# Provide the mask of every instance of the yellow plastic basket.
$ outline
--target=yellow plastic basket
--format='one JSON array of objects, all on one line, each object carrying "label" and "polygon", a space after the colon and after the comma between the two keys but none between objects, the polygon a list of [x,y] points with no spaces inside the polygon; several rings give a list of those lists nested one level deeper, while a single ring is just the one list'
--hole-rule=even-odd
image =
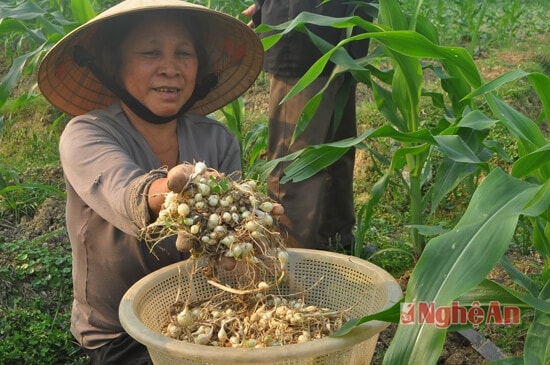
[{"label": "yellow plastic basket", "polygon": [[[301,364],[308,365],[370,364],[379,334],[389,323],[377,321],[365,322],[343,337],[327,337],[303,343],[277,347],[255,348],[227,348],[194,344],[169,338],[160,333],[168,320],[168,309],[175,301],[179,291],[191,288],[191,293],[179,293],[182,299],[189,294],[192,301],[211,297],[221,290],[208,283],[200,273],[195,273],[191,281],[189,274],[191,266],[189,261],[168,266],[148,275],[134,284],[123,297],[119,310],[120,321],[125,330],[134,338],[147,347],[155,365],[179,364],[224,365],[252,364],[273,365]],[[352,308],[347,314],[353,319],[386,309],[401,299],[402,293],[400,287],[394,278],[378,266],[355,257],[323,251],[300,249],[289,249],[289,262],[287,266],[288,285],[278,289],[277,293],[288,294],[305,292],[305,302],[309,305],[315,305],[338,310]]]}]

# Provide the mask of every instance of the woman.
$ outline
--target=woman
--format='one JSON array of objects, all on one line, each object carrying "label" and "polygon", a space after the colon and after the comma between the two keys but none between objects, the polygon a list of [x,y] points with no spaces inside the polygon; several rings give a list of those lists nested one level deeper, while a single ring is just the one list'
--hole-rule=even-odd
[{"label": "woman", "polygon": [[180,188],[174,183],[189,172],[183,163],[204,162],[210,167],[227,174],[241,170],[239,143],[226,127],[204,116],[240,96],[256,79],[262,65],[263,50],[258,38],[245,24],[230,16],[178,0],[129,0],[116,5],[67,35],[45,57],[38,72],[39,86],[44,96],[57,108],[75,117],[66,126],[60,141],[60,155],[67,187],[67,226],[73,252],[74,299],[70,330],[95,364],[151,364],[145,347],[137,343],[124,332],[118,319],[118,304],[128,288],[142,277],[166,265],[185,259],[187,255],[176,251],[174,239],[167,239],[156,245],[154,254],[137,238],[138,232],[156,218],[163,200],[163,193]]}]

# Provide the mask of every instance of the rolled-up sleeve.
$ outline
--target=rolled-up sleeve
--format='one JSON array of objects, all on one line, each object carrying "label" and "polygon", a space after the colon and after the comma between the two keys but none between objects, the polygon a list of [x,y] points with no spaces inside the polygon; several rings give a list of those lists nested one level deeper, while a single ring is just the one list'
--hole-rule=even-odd
[{"label": "rolled-up sleeve", "polygon": [[119,229],[127,234],[136,235],[140,227],[148,217],[143,214],[148,209],[146,200],[133,200],[140,206],[135,206],[129,201],[129,197],[136,196],[136,192],[145,193],[147,188],[151,181],[143,176],[149,172],[137,164],[123,147],[116,132],[113,128],[102,128],[100,124],[85,118],[80,118],[72,121],[68,124],[60,140],[60,156],[66,180],[71,186],[82,201],[105,220],[110,222]]}]

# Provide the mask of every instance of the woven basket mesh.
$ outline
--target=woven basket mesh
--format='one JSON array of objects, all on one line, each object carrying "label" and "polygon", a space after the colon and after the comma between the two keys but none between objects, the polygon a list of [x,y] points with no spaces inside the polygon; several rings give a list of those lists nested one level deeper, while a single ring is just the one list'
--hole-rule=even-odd
[{"label": "woven basket mesh", "polygon": [[[324,364],[370,364],[375,348],[379,332],[389,324],[376,321],[363,324],[343,337],[329,337],[304,343],[277,347],[248,349],[240,348],[225,348],[193,344],[168,338],[160,334],[168,319],[168,308],[178,299],[201,300],[219,294],[220,290],[210,285],[200,273],[190,274],[191,267],[190,263],[179,263],[164,268],[147,276],[132,286],[121,301],[120,316],[123,327],[132,336],[147,347],[154,364],[178,364],[270,364],[274,365],[299,364],[309,365]],[[338,310],[352,308],[348,313],[350,318],[357,318],[388,308],[400,299],[402,295],[399,285],[389,274],[377,266],[357,258],[323,251],[295,249],[289,249],[289,262],[287,268],[288,284],[277,289],[277,294],[305,293],[306,304]],[[228,272],[225,279],[229,284],[236,273]]]}]

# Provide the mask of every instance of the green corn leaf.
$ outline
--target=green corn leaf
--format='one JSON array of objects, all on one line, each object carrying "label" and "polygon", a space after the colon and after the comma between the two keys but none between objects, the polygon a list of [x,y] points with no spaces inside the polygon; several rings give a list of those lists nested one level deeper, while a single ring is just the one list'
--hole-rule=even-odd
[{"label": "green corn leaf", "polygon": [[550,360],[550,314],[546,313],[536,312],[534,321],[529,327],[524,346],[524,364],[535,364],[546,365]]},{"label": "green corn leaf", "polygon": [[460,136],[456,135],[442,135],[438,136],[434,136],[434,140],[437,142],[438,146],[446,156],[455,161],[460,162],[476,164],[481,163],[478,157],[464,141]]},{"label": "green corn leaf", "polygon": [[[266,51],[268,50],[282,38],[282,34],[281,33],[263,37],[262,40],[262,44],[264,48],[265,52]],[[264,25],[259,25],[256,30],[258,31],[265,27]]]},{"label": "green corn leaf", "polygon": [[[504,253],[512,237],[520,214],[524,213],[523,207],[538,193],[539,187],[511,177],[498,168],[489,174],[476,190],[464,215],[454,229],[429,241],[411,276],[407,290],[405,302],[424,302],[433,303],[437,306],[448,306],[457,297],[467,292],[482,282]],[[435,364],[443,346],[446,331],[427,324],[415,324],[399,327],[384,360],[384,364]],[[532,298],[520,298],[532,302]],[[425,351],[428,347],[432,351]]]},{"label": "green corn leaf", "polygon": [[410,57],[421,59],[422,58],[442,59],[456,66],[472,87],[479,87],[482,83],[481,76],[474,61],[468,52],[462,48],[441,46],[433,43],[423,36],[413,31],[386,31],[377,33],[363,34],[353,37],[358,40],[363,37],[371,37],[376,39],[385,46],[394,51]]},{"label": "green corn leaf", "polygon": [[293,133],[291,140],[291,146],[295,141],[303,132],[307,127],[315,114],[322,100],[323,94],[325,88],[324,88],[308,101],[305,106],[299,118]]},{"label": "green corn leaf", "polygon": [[441,224],[436,226],[416,225],[411,225],[411,227],[416,229],[419,233],[425,236],[435,236],[446,232],[449,231],[445,228],[443,223],[439,223]]},{"label": "green corn leaf", "polygon": [[368,130],[361,135],[355,138],[350,138],[327,144],[309,146],[303,149],[285,157],[270,161],[271,163],[270,167],[279,162],[290,161],[294,161],[284,169],[285,176],[281,179],[281,183],[302,181],[314,175],[324,168],[330,165],[344,155],[348,150],[361,142],[371,134],[374,130]]},{"label": "green corn leaf", "polygon": [[428,152],[430,148],[430,144],[422,144],[420,145],[400,148],[395,151],[392,157],[392,161],[390,167],[391,170],[401,170],[405,165],[407,156],[419,156],[424,155]]},{"label": "green corn leaf", "polygon": [[528,74],[527,72],[519,70],[508,72],[499,76],[493,80],[486,83],[474,90],[464,97],[464,99],[471,98],[478,96],[483,95],[494,90],[507,83],[520,78],[527,76]]},{"label": "green corn leaf", "polygon": [[331,53],[327,53],[314,63],[289,92],[283,99],[281,102],[282,103],[291,98],[303,90],[308,86],[321,74],[323,70],[326,66],[330,59]]},{"label": "green corn leaf", "polygon": [[[536,311],[534,321],[530,326],[526,338],[524,348],[524,358],[525,364],[533,365],[537,364],[544,365],[549,363],[550,359],[550,314]],[[540,299],[543,300],[550,301],[550,282],[547,282],[540,294]]]},{"label": "green corn leaf", "polygon": [[516,177],[525,177],[529,175],[534,171],[540,169],[541,167],[550,165],[550,143],[520,158],[513,163],[512,168],[512,175]]},{"label": "green corn leaf", "polygon": [[[491,109],[517,141],[520,158],[525,156],[542,148],[541,153],[545,155],[544,147],[548,143],[537,124],[507,104],[490,93],[487,93],[486,98]],[[544,181],[550,178],[550,164],[546,164],[538,158],[542,155],[536,153],[531,157],[527,157],[537,163],[537,169],[533,170],[528,165],[527,159],[519,162],[516,168],[512,170],[513,176],[518,177],[526,173],[532,174],[540,181]]]},{"label": "green corn leaf", "polygon": [[19,20],[11,19],[3,19],[0,23],[0,34],[11,34],[16,33],[29,35],[34,42],[41,42],[45,41],[45,39],[41,32],[29,29],[24,23]]},{"label": "green corn leaf", "polygon": [[[274,27],[262,25],[256,31],[261,32],[272,30],[283,30],[283,32],[263,39],[264,50],[278,41],[282,35],[293,30],[303,30],[304,24],[309,23],[317,25],[341,27],[359,26],[369,32],[350,37],[342,41],[318,60],[304,77],[311,81],[313,75],[318,75],[336,50],[351,42],[363,40],[367,38],[374,38],[389,49],[406,56],[417,59],[426,58],[444,59],[455,66],[472,86],[477,87],[481,86],[481,77],[476,65],[468,52],[461,47],[445,47],[437,45],[422,35],[413,31],[401,30],[392,30],[386,26],[376,26],[358,17],[340,18],[325,17],[308,13],[302,13],[292,21]],[[408,73],[410,67],[404,67],[407,63],[403,63],[399,65],[404,69],[404,73]]]},{"label": "green corn leaf", "polygon": [[422,129],[415,132],[403,133],[394,129],[388,125],[384,125],[373,131],[369,133],[369,137],[376,138],[385,137],[389,137],[398,141],[406,143],[422,143],[435,144],[435,141],[433,137],[427,129]]},{"label": "green corn leaf", "polygon": [[550,77],[544,74],[540,73],[531,73],[528,77],[541,101],[546,120],[550,120]]},{"label": "green corn leaf", "polygon": [[445,108],[445,104],[444,95],[440,93],[436,92],[431,92],[424,90],[422,90],[422,96],[428,97],[432,100],[432,104],[435,108],[439,108],[443,109]]},{"label": "green corn leaf", "polygon": [[431,205],[430,215],[434,213],[438,207],[440,203],[448,193],[458,186],[465,178],[474,174],[479,170],[479,166],[477,165],[444,158],[437,170],[437,173],[434,184],[430,187]]},{"label": "green corn leaf", "polygon": [[500,263],[510,277],[515,283],[528,290],[530,294],[534,296],[538,296],[539,291],[536,285],[533,280],[513,266],[507,258],[503,256],[500,261]]},{"label": "green corn leaf", "polygon": [[334,45],[326,41],[322,38],[318,36],[314,33],[305,28],[305,32],[308,36],[312,42],[323,54],[330,53],[331,57],[331,61],[333,62],[341,68],[340,72],[344,72],[350,70],[361,70],[365,68],[361,65],[349,55],[345,48],[341,47],[334,47]]},{"label": "green corn leaf", "polygon": [[389,184],[392,172],[389,168],[384,174],[373,186],[368,201],[362,206],[357,215],[357,225],[355,234],[356,238],[354,248],[354,256],[358,257],[362,257],[363,251],[363,242],[365,242],[367,231],[371,227],[370,223],[380,200],[381,200]]},{"label": "green corn leaf", "polygon": [[301,150],[297,151],[282,157],[264,162],[265,163],[258,164],[254,170],[249,173],[258,175],[258,180],[266,180],[269,174],[276,168],[279,163],[284,162],[294,161],[294,160],[299,158],[301,154],[303,154],[306,149]]},{"label": "green corn leaf", "polygon": [[246,135],[244,142],[244,154],[249,153],[249,162],[248,164],[249,168],[255,164],[256,160],[261,153],[266,149],[267,145],[267,140],[268,128],[265,124],[261,123],[256,123]]},{"label": "green corn leaf", "polygon": [[63,26],[58,25],[50,21],[45,17],[38,17],[37,20],[40,24],[41,30],[37,32],[39,32],[41,38],[43,38],[42,33],[47,34],[49,39],[52,36],[56,36],[60,39],[69,31],[75,28],[79,23],[71,22],[68,24],[68,21],[62,19],[58,20]]},{"label": "green corn leaf", "polygon": [[459,66],[450,61],[444,59],[440,61],[449,76],[444,77],[440,77],[442,89],[446,91],[451,103],[453,112],[454,110],[458,116],[460,111],[467,107],[473,110],[473,101],[461,101],[465,95],[471,91],[471,87],[470,84],[466,78],[462,76],[462,72]]},{"label": "green corn leaf", "polygon": [[0,5],[0,19],[12,18],[22,20],[31,20],[37,17],[45,15],[45,11],[37,5],[32,1],[22,1],[17,7],[12,7],[8,4]]},{"label": "green corn leaf", "polygon": [[493,127],[498,121],[494,119],[489,118],[482,112],[478,110],[473,110],[468,113],[458,122],[457,126],[467,128],[478,130],[487,129]]},{"label": "green corn leaf", "polygon": [[544,136],[541,132],[539,127],[531,120],[495,96],[490,93],[485,95],[489,105],[499,120],[518,141],[524,150],[523,153],[529,153],[547,144],[546,138]]},{"label": "green corn leaf", "polygon": [[392,97],[397,107],[402,114],[406,124],[406,131],[413,132],[417,130],[419,126],[419,117],[420,99],[422,84],[422,70],[420,62],[416,59],[392,52],[386,51],[394,61],[394,77],[392,85]]},{"label": "green corn leaf", "polygon": [[491,151],[495,153],[506,162],[512,164],[513,160],[504,149],[503,145],[497,141],[491,140],[483,140],[483,145],[486,149]]},{"label": "green corn leaf", "polygon": [[399,30],[404,30],[409,28],[409,24],[406,17],[401,8],[398,2],[394,0],[380,2],[379,15],[379,22],[394,29]]},{"label": "green corn leaf", "polygon": [[[530,217],[534,217],[541,218],[539,216],[547,211],[550,205],[550,178],[542,184],[537,192],[531,201],[525,206],[523,210],[523,214]],[[542,218],[546,217],[548,215],[543,215]]]},{"label": "green corn leaf", "polygon": [[350,148],[356,146],[366,138],[390,137],[400,141],[417,142],[428,142],[428,144],[407,149],[401,149],[401,152],[396,152],[399,156],[394,158],[394,167],[399,168],[403,166],[399,161],[403,161],[405,154],[417,155],[428,152],[429,146],[435,142],[428,130],[424,129],[411,133],[402,133],[397,131],[390,126],[386,125],[375,130],[371,129],[367,131],[358,137],[344,140],[322,145],[310,146],[294,153],[292,157],[286,156],[279,159],[270,161],[270,163],[262,169],[262,174],[266,174],[267,170],[271,171],[278,162],[284,162],[293,161],[285,170],[285,176],[281,181],[282,183],[292,181],[296,182],[304,180],[312,176],[335,161],[344,154]]},{"label": "green corn leaf", "polygon": [[241,141],[243,136],[242,135],[242,118],[244,106],[244,102],[241,96],[235,100],[221,109],[220,110],[224,116],[225,123],[232,132],[236,135],[238,140]]},{"label": "green corn leaf", "polygon": [[423,16],[419,16],[416,20],[417,20],[416,27],[414,30],[421,34],[434,43],[439,43],[439,33],[437,29],[434,24],[430,20]]},{"label": "green corn leaf", "polygon": [[406,132],[407,127],[405,122],[399,113],[391,96],[391,93],[377,83],[373,81],[372,84],[372,90],[376,105],[381,114],[393,125],[400,131]]},{"label": "green corn leaf", "polygon": [[71,0],[70,4],[74,20],[80,24],[82,24],[95,17],[96,13],[90,1],[88,0]]},{"label": "green corn leaf", "polygon": [[306,150],[303,154],[300,159],[296,161],[284,170],[286,175],[281,179],[281,183],[302,181],[312,176],[317,172],[331,165],[346,153],[350,148],[341,148],[325,145],[313,150]]},{"label": "green corn leaf", "polygon": [[469,306],[474,302],[479,302],[480,306],[487,307],[490,302],[498,301],[501,306],[516,306],[522,308],[530,308],[530,306],[503,288],[504,286],[488,279],[484,279],[482,282],[464,294],[455,299],[461,306]]},{"label": "green corn leaf", "polygon": [[[378,32],[390,29],[389,28],[380,24],[375,24],[369,22],[358,16],[344,17],[338,18],[307,12],[302,12],[292,20],[278,25],[274,25],[260,24],[256,29],[257,33],[262,33],[272,31],[281,31],[281,32],[264,38],[262,41],[264,44],[264,49],[266,49],[267,51],[265,39],[268,38],[279,38],[292,31],[305,31],[304,28],[306,24],[310,24],[318,26],[341,28],[347,28],[357,26],[369,32]],[[267,43],[269,44],[276,43],[271,39]]]},{"label": "green corn leaf", "polygon": [[547,264],[550,259],[550,235],[546,231],[548,222],[542,217],[538,217],[534,219],[533,240],[533,244],[538,252],[545,260]]},{"label": "green corn leaf", "polygon": [[[394,73],[393,69],[384,70],[380,70],[375,67],[371,65],[367,65],[366,67],[371,73],[371,74],[384,83],[388,85],[391,85],[393,79],[393,75]],[[382,51],[380,51],[380,58],[384,55]],[[381,50],[380,46],[377,50]],[[371,52],[371,56],[372,54],[374,52]],[[370,79],[368,82],[370,83]]]},{"label": "green corn leaf", "polygon": [[473,98],[477,96],[483,95],[493,91],[505,84],[520,78],[527,77],[533,86],[542,103],[544,112],[547,117],[550,116],[550,78],[542,73],[534,72],[531,73],[520,70],[514,70],[501,75],[489,82],[481,86],[464,97],[464,99],[469,98]]},{"label": "green corn leaf", "polygon": [[355,327],[363,323],[375,320],[394,323],[398,323],[400,316],[400,308],[402,301],[402,299],[388,309],[369,315],[359,318],[350,319],[335,333],[331,336],[338,337],[343,336],[351,331]]},{"label": "green corn leaf", "polygon": [[15,58],[9,71],[4,77],[0,83],[0,107],[6,102],[11,90],[20,78],[24,71],[25,65],[27,60],[30,56],[28,54]]}]

